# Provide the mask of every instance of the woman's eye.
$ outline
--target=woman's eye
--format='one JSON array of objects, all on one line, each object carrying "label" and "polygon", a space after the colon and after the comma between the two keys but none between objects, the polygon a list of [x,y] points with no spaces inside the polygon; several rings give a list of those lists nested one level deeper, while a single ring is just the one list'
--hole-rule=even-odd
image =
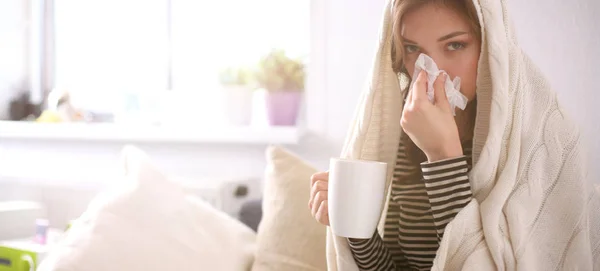
[{"label": "woman's eye", "polygon": [[405,48],[405,52],[409,54],[413,53],[418,51],[420,49],[417,46],[413,45],[406,45]]},{"label": "woman's eye", "polygon": [[451,51],[460,50],[458,49],[463,49],[465,46],[465,44],[458,42],[452,42],[447,45],[447,50]]}]

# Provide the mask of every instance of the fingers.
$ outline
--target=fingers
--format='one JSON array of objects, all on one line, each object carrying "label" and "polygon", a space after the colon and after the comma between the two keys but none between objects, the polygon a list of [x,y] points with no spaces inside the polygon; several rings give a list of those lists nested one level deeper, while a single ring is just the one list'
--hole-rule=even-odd
[{"label": "fingers", "polygon": [[415,81],[412,90],[408,93],[407,103],[404,105],[401,120],[401,126],[406,133],[410,128],[409,126],[411,122],[412,115],[419,114],[418,112],[420,111],[424,104],[429,103],[427,92],[427,73],[423,70],[422,70]]},{"label": "fingers", "polygon": [[315,182],[320,180],[327,181],[328,181],[329,172],[327,171],[323,172],[320,172],[316,173],[311,176],[311,184],[310,182],[311,187],[313,186]]},{"label": "fingers", "polygon": [[324,200],[320,205],[316,213],[315,219],[316,218],[318,222],[324,225],[329,226],[328,206],[328,200]]},{"label": "fingers", "polygon": [[309,203],[309,208],[313,217],[320,223],[324,225],[329,225],[328,209],[327,197],[328,199],[328,172],[323,172],[315,174],[311,177],[311,181],[312,185],[311,187]]},{"label": "fingers", "polygon": [[326,190],[324,191],[318,191],[315,196],[312,202],[312,205],[311,212],[313,216],[313,217],[317,218],[317,216],[316,216],[319,209],[323,202],[327,200],[327,192]]},{"label": "fingers", "polygon": [[314,200],[318,192],[323,191],[327,192],[328,188],[328,184],[327,181],[319,180],[318,179],[311,187],[309,203],[309,208],[311,208],[312,210],[313,206]]},{"label": "fingers", "polygon": [[412,99],[408,101],[416,102],[414,101],[424,101],[428,100],[427,91],[427,74],[423,69],[418,75],[418,76],[414,84],[412,91]]},{"label": "fingers", "polygon": [[434,100],[435,104],[444,110],[448,112],[450,112],[451,108],[445,91],[446,73],[440,73],[436,79],[434,83]]},{"label": "fingers", "polygon": [[308,204],[311,211],[312,216],[320,223],[324,225],[329,225],[328,208],[327,202],[328,194],[328,182],[329,172],[320,172],[311,176],[311,185],[310,198]]},{"label": "fingers", "polygon": [[[312,206],[313,200],[316,193],[320,190],[327,190],[327,183],[329,175],[329,174],[329,171],[321,172],[316,173],[311,176],[311,183],[310,185],[311,189],[309,201],[309,207],[311,210]],[[322,182],[325,184],[320,184],[319,186],[315,186],[315,182],[316,184],[318,182]]]}]

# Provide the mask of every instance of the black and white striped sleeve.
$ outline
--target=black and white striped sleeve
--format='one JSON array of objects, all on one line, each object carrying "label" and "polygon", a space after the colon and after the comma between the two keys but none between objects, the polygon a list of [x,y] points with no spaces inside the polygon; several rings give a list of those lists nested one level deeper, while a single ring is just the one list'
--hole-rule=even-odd
[{"label": "black and white striped sleeve", "polygon": [[392,256],[386,247],[381,237],[376,231],[371,239],[347,239],[355,261],[360,271],[392,271],[396,269]]},{"label": "black and white striped sleeve", "polygon": [[460,157],[438,161],[430,163],[422,163],[421,167],[425,184],[431,207],[434,223],[440,240],[442,239],[446,225],[453,220],[456,215],[471,201],[472,197],[471,187],[468,176],[468,161],[465,155]]}]

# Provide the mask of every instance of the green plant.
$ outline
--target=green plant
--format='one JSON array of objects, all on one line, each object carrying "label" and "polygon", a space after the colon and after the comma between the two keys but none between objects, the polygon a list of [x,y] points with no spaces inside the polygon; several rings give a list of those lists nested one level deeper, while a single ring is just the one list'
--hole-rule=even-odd
[{"label": "green plant", "polygon": [[225,86],[238,85],[252,85],[252,73],[249,68],[241,67],[228,67],[221,70],[219,74],[219,80],[221,84]]},{"label": "green plant", "polygon": [[260,61],[254,76],[258,86],[263,88],[270,92],[287,91],[304,91],[305,69],[304,65],[301,61],[288,57],[283,50],[273,50],[260,60]]}]

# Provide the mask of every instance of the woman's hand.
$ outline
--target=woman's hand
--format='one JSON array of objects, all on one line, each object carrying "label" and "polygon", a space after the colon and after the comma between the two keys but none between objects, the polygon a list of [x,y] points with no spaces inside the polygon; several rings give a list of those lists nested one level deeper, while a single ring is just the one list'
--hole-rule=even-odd
[{"label": "woman's hand", "polygon": [[310,198],[308,203],[311,210],[312,216],[320,223],[324,225],[329,226],[328,201],[327,202],[328,194],[328,184],[329,172],[320,172],[315,174],[311,178],[311,187]]},{"label": "woman's hand", "polygon": [[434,103],[430,102],[427,95],[427,75],[425,71],[421,71],[418,76],[411,91],[408,95],[403,111],[401,122],[401,126],[414,143],[426,154],[429,162],[437,161],[450,158],[458,157],[463,155],[457,126],[453,116],[451,107],[447,99],[444,86],[445,82],[445,76],[441,73],[434,83]]}]

